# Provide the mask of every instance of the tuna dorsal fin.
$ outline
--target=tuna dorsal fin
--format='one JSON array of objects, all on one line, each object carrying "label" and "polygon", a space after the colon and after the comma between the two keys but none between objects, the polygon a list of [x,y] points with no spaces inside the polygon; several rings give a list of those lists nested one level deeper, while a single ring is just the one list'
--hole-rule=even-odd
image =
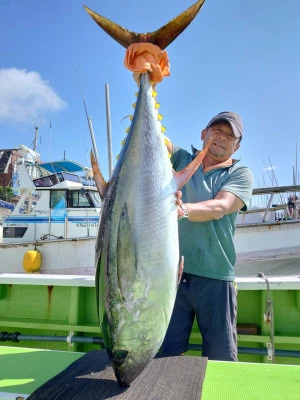
[{"label": "tuna dorsal fin", "polygon": [[91,155],[91,160],[92,168],[96,185],[97,188],[101,198],[101,200],[103,200],[105,196],[107,189],[108,184],[103,177],[103,176],[101,173],[93,153],[91,150],[90,157]]},{"label": "tuna dorsal fin", "polygon": [[178,190],[182,188],[191,177],[200,165],[202,162],[208,150],[211,143],[211,139],[203,150],[197,154],[197,155],[193,161],[189,164],[182,170],[178,172],[173,171],[174,177],[176,181]]},{"label": "tuna dorsal fin", "polygon": [[94,12],[85,5],[84,8],[100,27],[114,39],[119,43],[126,48],[133,43],[148,42],[156,45],[163,50],[182,33],[195,17],[197,15],[205,0],[199,0],[186,10],[170,21],[165,25],[154,32],[146,33],[139,33],[133,32]]}]

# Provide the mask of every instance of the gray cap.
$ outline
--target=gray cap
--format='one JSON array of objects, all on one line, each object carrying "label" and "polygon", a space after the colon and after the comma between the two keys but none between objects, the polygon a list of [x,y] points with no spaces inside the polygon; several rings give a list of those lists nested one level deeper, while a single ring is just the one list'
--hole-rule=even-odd
[{"label": "gray cap", "polygon": [[225,112],[221,112],[211,119],[207,125],[206,129],[217,123],[224,121],[229,123],[232,128],[235,137],[242,137],[243,133],[243,126],[241,118],[236,113],[227,111],[223,111]]}]

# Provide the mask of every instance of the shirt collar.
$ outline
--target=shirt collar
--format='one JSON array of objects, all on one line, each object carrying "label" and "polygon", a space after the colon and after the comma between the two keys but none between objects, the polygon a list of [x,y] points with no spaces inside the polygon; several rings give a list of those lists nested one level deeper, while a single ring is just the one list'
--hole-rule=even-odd
[{"label": "shirt collar", "polygon": [[[237,160],[230,158],[225,161],[220,163],[213,166],[208,167],[204,169],[203,167],[203,172],[206,173],[212,170],[220,168],[225,168],[230,166],[237,162],[239,160]],[[192,144],[191,146],[192,150],[193,154],[194,154],[200,150],[196,149]]]}]

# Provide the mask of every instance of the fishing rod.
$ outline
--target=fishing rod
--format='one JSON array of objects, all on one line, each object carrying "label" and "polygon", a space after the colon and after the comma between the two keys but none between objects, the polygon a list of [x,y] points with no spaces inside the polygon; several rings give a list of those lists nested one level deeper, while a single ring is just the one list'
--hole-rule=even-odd
[{"label": "fishing rod", "polygon": [[112,175],[113,168],[112,159],[112,147],[111,128],[110,108],[109,89],[109,85],[107,84],[105,84],[105,89],[106,107],[106,111],[107,131],[107,143],[108,147],[109,167],[109,179]]},{"label": "fishing rod", "polygon": [[77,66],[75,66],[78,82],[80,88],[82,99],[84,106],[86,116],[90,133],[91,137],[94,155],[98,165],[99,165],[98,153],[96,144],[95,139],[92,123],[91,117],[88,114],[86,104],[84,97],[82,88],[80,83]]}]

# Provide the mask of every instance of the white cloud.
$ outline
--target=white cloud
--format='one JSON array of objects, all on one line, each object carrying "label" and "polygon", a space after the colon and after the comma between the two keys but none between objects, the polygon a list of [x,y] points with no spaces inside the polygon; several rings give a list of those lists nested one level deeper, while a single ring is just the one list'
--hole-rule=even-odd
[{"label": "white cloud", "polygon": [[40,74],[34,71],[28,71],[25,69],[17,69],[13,67],[8,69],[0,69],[0,121],[24,123],[32,123],[35,117],[44,113],[43,112],[50,110],[56,111],[61,110],[67,107],[67,105],[54,91],[49,85],[49,83],[41,78]]}]

